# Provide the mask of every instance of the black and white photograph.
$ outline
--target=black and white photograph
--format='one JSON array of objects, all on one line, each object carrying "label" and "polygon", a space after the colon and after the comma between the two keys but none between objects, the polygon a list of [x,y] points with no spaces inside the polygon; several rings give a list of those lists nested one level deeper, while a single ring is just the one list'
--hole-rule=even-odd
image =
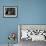
[{"label": "black and white photograph", "polygon": [[17,7],[13,6],[5,6],[4,9],[4,17],[16,17],[17,15]]}]

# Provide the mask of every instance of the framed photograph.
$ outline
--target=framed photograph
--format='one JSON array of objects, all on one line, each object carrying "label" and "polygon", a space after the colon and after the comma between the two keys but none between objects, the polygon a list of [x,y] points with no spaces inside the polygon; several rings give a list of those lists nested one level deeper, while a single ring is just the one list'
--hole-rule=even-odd
[{"label": "framed photograph", "polygon": [[3,7],[4,9],[4,17],[16,17],[17,15],[17,7],[15,6],[5,6]]}]

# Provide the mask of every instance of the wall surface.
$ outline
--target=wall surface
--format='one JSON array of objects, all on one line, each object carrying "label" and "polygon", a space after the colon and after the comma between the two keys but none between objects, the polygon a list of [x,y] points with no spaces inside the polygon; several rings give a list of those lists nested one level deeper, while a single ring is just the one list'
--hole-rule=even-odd
[{"label": "wall surface", "polygon": [[[10,1],[6,0],[0,0],[0,44],[7,44],[8,43],[8,39],[7,39],[9,32],[16,32],[17,35],[18,30],[17,25],[20,24],[46,24],[46,0],[8,0]],[[15,18],[3,18],[3,6],[18,6],[18,16]],[[16,42],[17,43],[18,43],[17,39],[18,39],[17,37]]]},{"label": "wall surface", "polygon": [[19,7],[19,15],[18,13],[19,17],[19,21],[20,19],[19,23],[24,24],[46,24],[46,0],[19,0],[19,5],[18,3]]}]

